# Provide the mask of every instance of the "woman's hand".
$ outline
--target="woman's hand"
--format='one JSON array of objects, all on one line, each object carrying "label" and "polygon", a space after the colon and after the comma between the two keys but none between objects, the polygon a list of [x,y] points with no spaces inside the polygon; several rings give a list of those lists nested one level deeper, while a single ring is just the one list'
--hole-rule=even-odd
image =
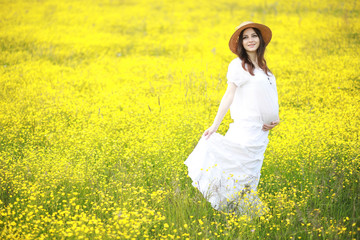
[{"label": "woman's hand", "polygon": [[213,125],[207,129],[204,133],[203,136],[206,138],[204,139],[208,139],[211,135],[217,131],[218,127],[217,126],[213,126]]},{"label": "woman's hand", "polygon": [[277,121],[274,121],[269,124],[264,124],[262,128],[263,131],[267,131],[272,129],[280,123],[280,120],[275,120]]}]

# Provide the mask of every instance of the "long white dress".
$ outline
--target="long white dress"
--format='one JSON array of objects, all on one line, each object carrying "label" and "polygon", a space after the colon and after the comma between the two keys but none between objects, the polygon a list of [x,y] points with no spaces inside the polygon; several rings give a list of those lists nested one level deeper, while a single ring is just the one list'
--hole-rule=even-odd
[{"label": "long white dress", "polygon": [[264,123],[269,123],[279,119],[279,109],[277,92],[275,78],[270,72],[267,76],[261,69],[254,69],[255,76],[253,76],[242,68],[240,59],[236,58],[229,64],[227,76],[228,83],[233,82],[237,87],[233,101],[230,107],[230,114],[234,122],[230,124],[229,128],[225,136],[215,133],[207,140],[203,136],[193,151],[184,163],[188,166],[188,174],[193,182],[192,184],[197,188],[211,204],[214,209],[225,211],[236,211],[237,213],[258,216],[264,214],[267,209],[265,205],[259,199],[256,192],[259,181],[261,168],[263,163],[264,155],[268,142],[268,131],[263,131],[262,127]]}]

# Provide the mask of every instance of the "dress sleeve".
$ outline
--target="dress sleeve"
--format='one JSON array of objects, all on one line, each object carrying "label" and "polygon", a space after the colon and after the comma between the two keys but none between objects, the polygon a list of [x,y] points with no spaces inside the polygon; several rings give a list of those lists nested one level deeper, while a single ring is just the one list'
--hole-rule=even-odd
[{"label": "dress sleeve", "polygon": [[228,68],[227,77],[227,83],[229,84],[230,82],[234,83],[238,87],[242,85],[246,82],[247,78],[243,69],[241,65],[241,62],[237,61],[233,61],[229,64]]}]

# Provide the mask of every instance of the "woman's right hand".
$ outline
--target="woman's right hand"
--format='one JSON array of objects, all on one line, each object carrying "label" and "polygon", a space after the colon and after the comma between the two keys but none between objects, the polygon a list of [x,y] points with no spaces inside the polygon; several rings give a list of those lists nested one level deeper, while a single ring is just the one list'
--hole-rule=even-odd
[{"label": "woman's right hand", "polygon": [[204,133],[203,136],[206,138],[204,139],[209,139],[210,136],[217,131],[218,127],[213,125],[207,129]]}]

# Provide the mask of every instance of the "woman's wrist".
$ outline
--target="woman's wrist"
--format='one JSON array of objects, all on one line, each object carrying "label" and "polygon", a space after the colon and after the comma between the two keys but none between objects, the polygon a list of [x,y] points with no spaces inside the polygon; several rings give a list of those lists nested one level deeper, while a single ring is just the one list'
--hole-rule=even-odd
[{"label": "woman's wrist", "polygon": [[216,131],[219,127],[219,124],[213,123],[211,127]]}]

